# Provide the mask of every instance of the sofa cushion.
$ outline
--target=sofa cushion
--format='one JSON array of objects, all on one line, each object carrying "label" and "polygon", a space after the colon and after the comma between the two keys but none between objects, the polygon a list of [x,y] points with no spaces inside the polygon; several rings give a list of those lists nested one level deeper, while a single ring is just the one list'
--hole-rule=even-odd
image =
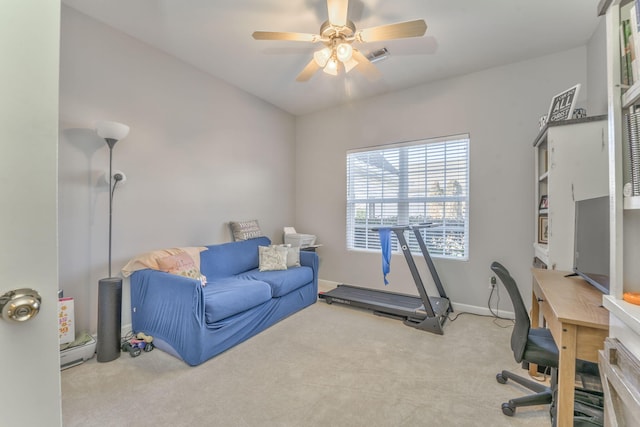
[{"label": "sofa cushion", "polygon": [[240,274],[236,277],[247,281],[256,280],[267,283],[271,288],[273,297],[279,297],[287,294],[307,284],[313,280],[313,270],[308,266],[290,268],[286,270],[270,271],[260,271],[257,269]]},{"label": "sofa cushion", "polygon": [[259,237],[259,238],[242,241],[206,246],[208,249],[200,254],[200,271],[206,276],[209,283],[217,278],[230,277],[259,267],[258,246],[268,246],[272,242],[266,237]]},{"label": "sofa cushion", "polygon": [[226,278],[208,282],[207,286],[203,288],[204,292],[205,306],[205,318],[207,323],[212,323],[232,316],[257,306],[271,299],[271,288],[267,283],[257,280],[250,281],[233,278]]}]

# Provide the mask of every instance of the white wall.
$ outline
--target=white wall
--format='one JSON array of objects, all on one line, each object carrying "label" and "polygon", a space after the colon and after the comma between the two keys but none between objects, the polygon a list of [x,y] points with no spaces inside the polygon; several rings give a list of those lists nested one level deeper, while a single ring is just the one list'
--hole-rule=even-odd
[{"label": "white wall", "polygon": [[[438,259],[434,261],[449,296],[455,303],[485,308],[489,294],[490,263],[496,259],[504,264],[520,284],[522,295],[529,295],[531,287],[530,268],[533,256],[534,223],[533,140],[538,132],[538,118],[547,113],[552,96],[578,83],[582,84],[578,104],[587,105],[587,57],[586,46],[561,53],[421,86],[298,118],[296,125],[297,153],[296,224],[301,232],[316,234],[321,244],[321,279],[383,289],[380,254],[346,250],[345,231],[345,157],[348,149],[463,133],[470,133],[470,249],[468,262]],[[392,258],[389,291],[417,294],[401,253]],[[423,279],[432,283],[425,268],[421,268]],[[504,292],[501,306],[511,307]],[[416,256],[417,265],[424,266],[424,261]]]},{"label": "white wall", "polygon": [[[76,329],[94,332],[96,328],[97,284],[100,278],[107,277],[108,219],[108,201],[107,186],[102,179],[108,167],[108,147],[92,130],[97,120],[116,120],[131,126],[130,136],[116,144],[114,151],[114,168],[124,171],[128,180],[115,194],[113,224],[113,267],[114,275],[134,255],[154,249],[219,243],[231,240],[227,221],[257,218],[265,234],[281,242],[282,226],[294,224],[294,153],[295,121],[291,115],[67,7],[63,7],[61,34],[59,186],[60,285],[66,295],[76,299]],[[127,279],[123,291],[123,325],[130,323],[130,302]]]}]

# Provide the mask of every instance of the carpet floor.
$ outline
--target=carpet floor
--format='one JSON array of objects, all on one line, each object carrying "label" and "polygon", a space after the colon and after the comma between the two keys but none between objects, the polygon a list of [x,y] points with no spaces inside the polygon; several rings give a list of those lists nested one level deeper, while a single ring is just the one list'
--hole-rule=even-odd
[{"label": "carpet floor", "polygon": [[63,419],[65,427],[118,426],[429,426],[551,426],[547,405],[518,409],[514,418],[501,413],[501,403],[529,392],[512,381],[502,386],[494,379],[497,372],[508,369],[527,375],[514,360],[509,345],[512,322],[471,315],[460,315],[455,321],[446,323],[444,336],[440,336],[405,326],[400,321],[376,316],[366,311],[321,301],[295,314],[247,341],[195,368],[157,349],[133,359],[126,353],[110,363],[98,363],[95,358],[62,372],[62,399]]}]

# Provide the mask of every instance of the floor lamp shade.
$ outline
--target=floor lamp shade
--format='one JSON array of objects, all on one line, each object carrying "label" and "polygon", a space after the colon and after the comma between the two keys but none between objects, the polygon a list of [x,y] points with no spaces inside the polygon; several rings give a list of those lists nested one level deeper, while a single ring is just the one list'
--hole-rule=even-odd
[{"label": "floor lamp shade", "polygon": [[121,311],[122,289],[122,278],[106,278],[99,281],[98,307],[98,319],[97,362],[108,362],[116,359],[120,356],[121,350],[120,340],[121,330]]},{"label": "floor lamp shade", "polygon": [[101,121],[96,124],[96,131],[99,136],[104,139],[112,139],[118,141],[124,138],[128,135],[130,128],[126,125],[121,123],[110,121]]}]

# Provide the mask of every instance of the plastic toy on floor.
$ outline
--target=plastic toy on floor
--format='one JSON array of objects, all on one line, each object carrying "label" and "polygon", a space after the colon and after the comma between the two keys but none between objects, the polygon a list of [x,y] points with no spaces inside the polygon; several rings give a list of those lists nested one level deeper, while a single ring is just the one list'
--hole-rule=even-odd
[{"label": "plastic toy on floor", "polygon": [[138,334],[134,336],[131,334],[126,336],[123,340],[121,346],[121,350],[129,353],[131,357],[137,357],[143,352],[150,352],[155,348],[153,342],[153,337],[145,334],[143,332],[139,332]]}]

